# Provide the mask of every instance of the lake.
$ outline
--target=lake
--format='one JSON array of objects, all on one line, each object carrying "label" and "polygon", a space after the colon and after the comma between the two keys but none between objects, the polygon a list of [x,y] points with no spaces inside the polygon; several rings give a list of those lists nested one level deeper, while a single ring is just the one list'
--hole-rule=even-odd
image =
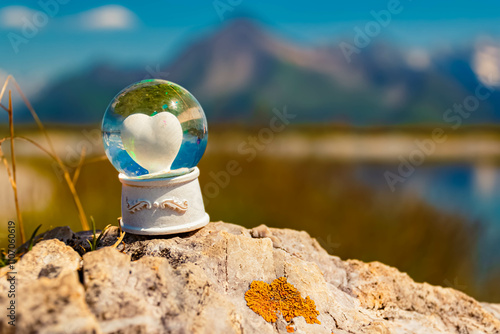
[{"label": "lake", "polygon": [[[385,175],[388,171],[397,175],[401,159],[407,159],[415,149],[415,140],[427,140],[428,129],[416,132],[396,131],[350,131],[322,128],[293,129],[265,138],[259,138],[259,128],[215,128],[211,129],[206,153],[200,163],[200,181],[207,211],[213,221],[221,220],[249,227],[265,224],[274,227],[307,230],[327,251],[344,259],[353,258],[365,261],[380,261],[409,273],[415,280],[457,288],[483,301],[500,302],[500,139],[496,133],[485,131],[456,134],[436,147],[433,153],[425,156],[425,161],[401,182],[397,182],[392,192]],[[71,196],[55,164],[26,143],[15,144],[18,154],[18,183],[27,236],[41,223],[41,231],[61,225],[68,225],[75,231],[81,229]],[[95,130],[53,129],[51,133],[57,153],[73,167],[78,163],[78,153],[86,145],[90,163],[84,165],[77,183],[77,189],[87,216],[94,216],[98,228],[115,223],[120,214],[120,184],[115,170],[108,161],[99,159],[103,154],[102,141]],[[12,196],[4,167],[0,171],[0,209],[4,232],[8,219],[15,219]],[[226,182],[217,181],[217,175],[225,173],[229,161],[237,161],[241,170]],[[43,139],[30,130],[27,134],[43,144]],[[0,246],[6,247],[5,233]]]}]

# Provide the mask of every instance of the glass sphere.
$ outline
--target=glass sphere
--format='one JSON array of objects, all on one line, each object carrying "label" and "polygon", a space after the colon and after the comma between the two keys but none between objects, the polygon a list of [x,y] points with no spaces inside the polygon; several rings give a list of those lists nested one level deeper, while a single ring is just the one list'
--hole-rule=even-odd
[{"label": "glass sphere", "polygon": [[116,95],[109,105],[105,113],[102,124],[102,133],[105,151],[108,158],[116,169],[128,177],[146,178],[155,177],[169,177],[186,173],[196,166],[206,149],[208,132],[206,117],[201,106],[194,96],[181,86],[165,80],[152,79],[140,81],[129,86]]}]

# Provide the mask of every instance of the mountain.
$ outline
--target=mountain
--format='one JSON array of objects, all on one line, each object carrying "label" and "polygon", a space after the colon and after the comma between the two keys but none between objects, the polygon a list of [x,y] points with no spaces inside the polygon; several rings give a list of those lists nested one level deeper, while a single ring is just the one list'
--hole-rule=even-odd
[{"label": "mountain", "polygon": [[[339,47],[308,49],[294,45],[270,35],[249,19],[235,19],[211,36],[196,42],[186,49],[170,64],[160,64],[163,74],[161,78],[178,83],[195,95],[202,105],[210,122],[232,122],[265,124],[270,119],[273,108],[281,109],[285,104],[290,112],[297,115],[295,122],[340,122],[359,125],[426,123],[443,122],[443,113],[455,103],[461,103],[467,95],[473,93],[478,81],[471,67],[472,53],[442,55],[437,59],[432,59],[429,66],[417,68],[408,62],[408,52],[384,43],[375,41],[353,56],[353,61],[348,63]],[[44,121],[78,123],[99,122],[111,99],[123,88],[134,82],[147,78],[147,72],[142,68],[119,68],[109,64],[99,64],[83,72],[71,74],[46,88],[33,104]],[[467,121],[472,123],[500,121],[500,101],[497,95],[487,100]]]}]

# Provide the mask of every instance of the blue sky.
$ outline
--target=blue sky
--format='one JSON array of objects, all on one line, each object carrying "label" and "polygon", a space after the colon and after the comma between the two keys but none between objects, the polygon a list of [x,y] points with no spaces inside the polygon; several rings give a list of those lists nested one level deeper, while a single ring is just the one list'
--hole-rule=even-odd
[{"label": "blue sky", "polygon": [[[174,1],[165,0],[112,2],[91,0],[84,1],[64,0],[45,24],[41,24],[34,36],[24,39],[16,48],[12,46],[13,34],[23,37],[23,30],[26,20],[32,23],[37,12],[47,12],[37,1],[19,1],[3,0],[0,9],[0,81],[9,73],[14,74],[28,91],[35,92],[50,80],[73,71],[77,71],[99,61],[105,61],[124,66],[130,65],[154,68],[158,64],[173,57],[190,42],[212,32],[228,21],[231,15],[249,15],[257,20],[271,32],[292,41],[310,46],[321,45],[336,46],[340,40],[352,41],[354,26],[362,27],[373,18],[370,12],[387,9],[389,1],[376,1],[362,0],[349,2],[345,1],[264,1],[260,0]],[[459,0],[432,1],[428,0],[400,0],[401,12],[392,16],[390,23],[377,38],[389,40],[405,48],[437,48],[447,46],[469,45],[479,38],[486,36],[496,39],[500,36],[500,0],[485,0],[478,2]],[[230,9],[220,16],[214,4],[226,4]],[[57,0],[45,0],[49,3]]]}]

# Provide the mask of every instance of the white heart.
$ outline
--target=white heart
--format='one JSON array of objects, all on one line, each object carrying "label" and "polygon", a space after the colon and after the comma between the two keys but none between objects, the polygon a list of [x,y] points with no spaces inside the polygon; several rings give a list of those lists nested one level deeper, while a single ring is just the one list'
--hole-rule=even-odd
[{"label": "white heart", "polygon": [[152,173],[163,171],[169,171],[171,166],[177,155],[181,146],[183,137],[183,133],[181,125],[176,116],[168,112],[161,112],[153,116],[150,116],[139,113],[128,116],[123,122],[121,137],[124,147],[127,152],[138,164]]}]

